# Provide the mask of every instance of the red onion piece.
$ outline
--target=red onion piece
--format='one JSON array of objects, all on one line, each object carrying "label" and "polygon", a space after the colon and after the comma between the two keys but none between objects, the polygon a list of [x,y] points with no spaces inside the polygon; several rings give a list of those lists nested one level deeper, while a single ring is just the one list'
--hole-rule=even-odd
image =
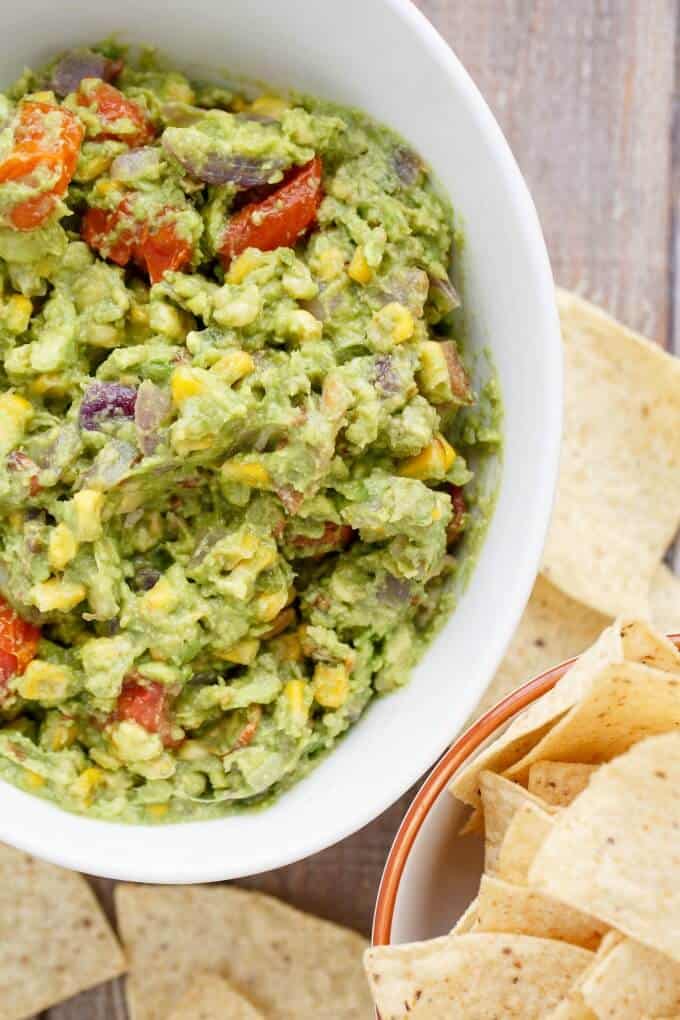
[{"label": "red onion piece", "polygon": [[135,412],[135,405],[137,397],[137,390],[131,387],[115,383],[94,382],[89,386],[84,395],[79,412],[79,423],[82,428],[88,431],[95,431],[99,429],[102,422],[116,418],[133,419]]},{"label": "red onion piece", "polygon": [[404,186],[408,187],[414,184],[425,167],[419,155],[405,145],[398,145],[393,151],[393,161],[395,170],[399,179]]},{"label": "red onion piece", "polygon": [[120,62],[113,61],[98,53],[85,49],[80,49],[67,52],[54,67],[48,85],[58,96],[63,97],[77,90],[82,80],[86,78],[98,78],[108,82],[112,81],[120,71],[121,67]]},{"label": "red onion piece", "polygon": [[176,159],[190,176],[210,185],[233,184],[240,189],[246,189],[263,185],[268,183],[273,173],[284,168],[286,164],[279,159],[269,159],[263,160],[231,154],[209,153],[203,158],[196,159],[179,152],[172,142],[172,138],[167,129],[162,136],[162,144],[165,150]]},{"label": "red onion piece", "polygon": [[432,276],[429,277],[431,291],[435,292],[438,298],[438,305],[443,315],[458,308],[461,306],[461,300],[456,289],[453,285],[449,278],[442,279]]},{"label": "red onion piece", "polygon": [[150,381],[145,379],[141,384],[137,392],[134,414],[138,444],[141,451],[146,457],[154,453],[159,441],[159,427],[170,411],[171,403],[170,394]]},{"label": "red onion piece", "polygon": [[112,178],[122,181],[132,181],[141,176],[148,170],[152,170],[159,166],[160,160],[160,153],[158,149],[150,146],[145,146],[130,150],[117,156],[113,161],[110,168],[110,174]]}]

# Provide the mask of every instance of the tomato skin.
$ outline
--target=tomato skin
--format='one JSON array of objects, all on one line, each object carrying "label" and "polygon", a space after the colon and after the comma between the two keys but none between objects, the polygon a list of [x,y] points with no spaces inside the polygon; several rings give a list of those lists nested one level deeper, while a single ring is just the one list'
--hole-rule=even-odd
[{"label": "tomato skin", "polygon": [[[132,217],[127,201],[123,200],[116,210],[108,211],[95,208],[88,209],[83,218],[80,235],[89,246],[120,266],[126,266],[132,259],[146,270],[152,283],[159,282],[166,271],[182,269],[192,258],[192,248],[188,242],[179,237],[172,222],[165,223],[156,230],[150,230],[147,224],[139,223]],[[116,238],[113,244],[108,241],[115,231]]]},{"label": "tomato skin", "polygon": [[10,653],[0,651],[0,703],[1,705],[7,692],[10,679],[18,672],[18,661],[16,656]]},{"label": "tomato skin", "polygon": [[2,658],[0,662],[0,673],[9,668],[9,660],[14,658],[15,664],[14,673],[22,674],[36,653],[41,634],[39,628],[22,619],[15,611],[6,600],[0,597],[0,654]]},{"label": "tomato skin", "polygon": [[467,512],[467,503],[462,486],[449,485],[448,490],[451,501],[453,515],[447,527],[447,546],[451,546],[459,537],[463,530],[465,522],[465,516]]},{"label": "tomato skin", "polygon": [[[17,230],[32,230],[39,226],[50,216],[59,198],[65,194],[76,167],[84,130],[78,118],[68,110],[46,102],[28,101],[21,104],[18,111],[14,131],[14,147],[5,160],[0,163],[0,184],[11,181],[29,184],[31,175],[41,167],[59,174],[50,191],[42,192],[17,204],[9,213],[10,224]],[[54,122],[56,112],[60,124],[55,132],[53,122],[48,133],[45,123],[48,114]]]},{"label": "tomato skin", "polygon": [[171,734],[171,722],[169,717],[168,688],[159,682],[140,683],[139,674],[130,674],[124,681],[117,703],[115,717],[117,721],[133,721],[151,733],[158,733],[165,747],[175,747],[181,742],[174,739]]},{"label": "tomato skin", "polygon": [[322,198],[322,160],[317,156],[306,165],[296,170],[292,176],[265,199],[247,204],[230,218],[220,245],[219,253],[223,266],[227,267],[232,259],[250,246],[267,252],[282,246],[292,246],[314,221]]},{"label": "tomato skin", "polygon": [[[92,108],[105,126],[104,130],[92,137],[94,141],[109,140],[118,140],[126,143],[132,148],[147,144],[155,138],[155,129],[140,106],[126,97],[121,91],[114,86],[102,81],[93,88],[83,89],[82,83],[78,91],[76,100],[79,106]],[[127,133],[115,127],[116,122],[123,119],[131,121],[137,130],[132,133]]]}]

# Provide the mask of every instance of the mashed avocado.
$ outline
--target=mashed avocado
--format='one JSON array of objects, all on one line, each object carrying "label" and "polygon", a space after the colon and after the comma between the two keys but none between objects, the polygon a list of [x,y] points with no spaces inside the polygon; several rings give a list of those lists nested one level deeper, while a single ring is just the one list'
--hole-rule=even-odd
[{"label": "mashed avocado", "polygon": [[420,158],[390,131],[359,113],[305,97],[245,96],[159,68],[147,54],[134,66],[109,44],[60,56],[41,73],[26,72],[0,104],[0,776],[72,810],[125,821],[185,820],[261,804],[304,774],[360,716],[373,696],[405,684],[414,661],[453,604],[491,512],[492,499],[477,480],[499,452],[499,400],[492,377],[473,386],[462,348],[462,311],[447,272],[458,246],[449,209]]}]

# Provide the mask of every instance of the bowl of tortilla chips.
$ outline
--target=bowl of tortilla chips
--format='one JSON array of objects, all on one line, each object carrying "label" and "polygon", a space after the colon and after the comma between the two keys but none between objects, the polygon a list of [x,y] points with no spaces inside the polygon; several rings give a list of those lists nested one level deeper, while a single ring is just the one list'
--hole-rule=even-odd
[{"label": "bowl of tortilla chips", "polygon": [[402,822],[385,867],[374,916],[373,942],[364,959],[380,1020],[431,1020],[443,1016],[501,1016],[506,1020],[637,1020],[680,1016],[680,742],[680,637],[667,638],[643,619],[616,619],[583,655],[534,678],[493,707],[453,744],[423,785]]}]

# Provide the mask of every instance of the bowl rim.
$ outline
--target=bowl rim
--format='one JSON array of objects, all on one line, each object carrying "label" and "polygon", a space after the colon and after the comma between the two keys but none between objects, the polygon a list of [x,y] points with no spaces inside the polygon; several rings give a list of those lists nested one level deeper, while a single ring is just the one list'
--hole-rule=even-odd
[{"label": "bowl rim", "polygon": [[[191,836],[182,836],[175,847],[170,826],[131,825],[66,813],[57,805],[6,783],[0,784],[4,819],[0,817],[0,840],[61,866],[103,877],[127,881],[180,884],[236,879],[294,863],[321,851],[360,830],[395,802],[432,764],[447,746],[456,727],[452,726],[409,756],[409,768],[393,779],[387,770],[379,787],[368,787],[364,796],[356,798],[356,808],[319,825],[311,823],[305,832],[284,831],[282,839],[262,841],[231,856],[218,851],[228,845],[226,838],[214,834],[225,819],[185,822],[176,828],[193,829]],[[498,179],[503,181],[508,207],[513,209],[519,225],[527,271],[530,275],[536,319],[541,325],[547,361],[542,381],[544,410],[540,464],[531,497],[533,526],[523,539],[522,556],[516,560],[513,586],[502,612],[501,625],[493,627],[485,644],[486,675],[492,675],[518,622],[532,588],[550,518],[558,470],[562,417],[562,358],[553,279],[538,216],[528,188],[506,140],[482,94],[454,52],[412,0],[375,0],[387,15],[399,20],[411,33],[414,46],[423,48],[429,62],[447,76],[489,150]],[[484,691],[477,685],[458,696],[461,721],[472,710]],[[157,852],[161,831],[171,848],[167,854]],[[213,844],[207,858],[194,850],[204,841]]]},{"label": "bowl rim", "polygon": [[[545,671],[514,690],[491,708],[470,726],[450,747],[434,767],[417,792],[400,824],[387,857],[377,894],[373,920],[371,940],[373,946],[391,945],[391,932],[397,898],[406,865],[418,834],[435,803],[449,785],[454,775],[491,735],[529,705],[551,690],[579,657],[575,656]],[[680,650],[680,634],[668,635]]]}]

